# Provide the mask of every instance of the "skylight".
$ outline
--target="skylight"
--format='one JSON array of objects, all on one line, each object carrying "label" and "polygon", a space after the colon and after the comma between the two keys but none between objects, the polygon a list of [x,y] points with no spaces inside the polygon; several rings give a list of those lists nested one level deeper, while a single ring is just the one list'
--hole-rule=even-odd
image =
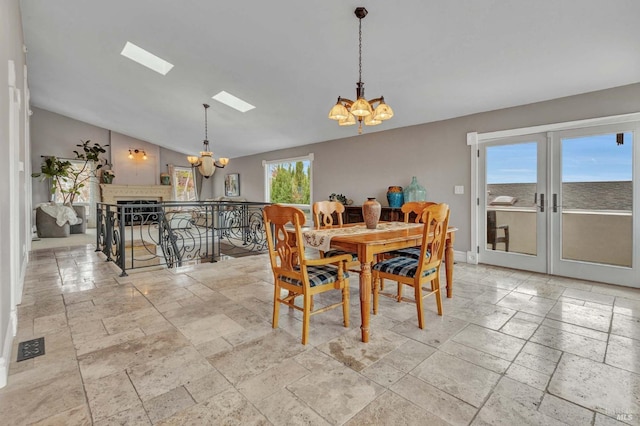
[{"label": "skylight", "polygon": [[132,43],[127,41],[121,53],[124,56],[165,76],[173,67],[173,64],[170,63],[147,51]]},{"label": "skylight", "polygon": [[224,91],[222,91],[212,97],[213,99],[237,110],[244,113],[256,107]]}]

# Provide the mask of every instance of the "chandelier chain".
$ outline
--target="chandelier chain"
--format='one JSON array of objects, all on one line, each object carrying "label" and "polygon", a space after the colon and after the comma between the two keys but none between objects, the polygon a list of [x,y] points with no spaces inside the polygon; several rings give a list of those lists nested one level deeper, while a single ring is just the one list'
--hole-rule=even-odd
[{"label": "chandelier chain", "polygon": [[207,116],[207,110],[208,106],[205,105],[205,141],[208,141],[208,133]]},{"label": "chandelier chain", "polygon": [[362,82],[362,28],[361,26],[362,22],[362,18],[359,18],[359,82]]}]

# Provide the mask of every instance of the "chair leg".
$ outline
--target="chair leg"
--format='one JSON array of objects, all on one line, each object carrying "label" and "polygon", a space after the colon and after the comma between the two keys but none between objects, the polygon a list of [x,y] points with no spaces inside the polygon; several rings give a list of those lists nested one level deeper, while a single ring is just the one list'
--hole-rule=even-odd
[{"label": "chair leg", "polygon": [[375,272],[373,278],[373,315],[377,315],[378,308],[378,304],[379,288],[381,279],[377,273],[378,272]]},{"label": "chair leg", "polygon": [[342,291],[343,313],[344,320],[343,322],[345,327],[349,327],[349,312],[350,294],[349,283],[344,281]]},{"label": "chair leg", "polygon": [[414,294],[417,309],[418,323],[420,329],[424,329],[424,321],[423,310],[422,297],[421,286],[418,282],[418,284],[414,284],[415,294],[415,296]]},{"label": "chair leg", "polygon": [[436,301],[437,305],[438,315],[442,316],[442,301],[440,287],[440,279],[438,275],[432,282],[435,288],[432,287],[435,292]]},{"label": "chair leg", "polygon": [[307,294],[303,294],[303,315],[302,338],[302,345],[306,345],[308,340],[309,330],[310,314],[311,296]]},{"label": "chair leg", "polygon": [[280,303],[278,300],[280,296],[280,287],[277,283],[277,280],[274,286],[274,304],[273,311],[272,324],[272,328],[278,328],[279,312],[279,307]]},{"label": "chair leg", "polygon": [[399,304],[402,300],[403,294],[403,283],[402,283],[398,281],[397,284],[397,301]]}]

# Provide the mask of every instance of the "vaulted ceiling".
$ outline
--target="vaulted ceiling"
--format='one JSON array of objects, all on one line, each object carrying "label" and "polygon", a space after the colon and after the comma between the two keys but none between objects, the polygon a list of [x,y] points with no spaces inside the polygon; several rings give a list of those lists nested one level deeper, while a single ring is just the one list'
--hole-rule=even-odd
[{"label": "vaulted ceiling", "polygon": [[[209,138],[216,155],[234,157],[356,135],[356,127],[340,127],[326,115],[338,96],[354,99],[358,70],[358,21],[353,12],[356,7],[365,6],[370,14],[362,21],[363,41],[362,67],[367,99],[383,95],[396,116],[376,127],[364,127],[365,134],[640,82],[640,0],[493,0],[471,1],[458,0],[346,1],[253,0],[239,1],[192,0],[21,0],[32,105],[182,152],[193,153],[201,150],[204,133],[204,103],[209,103]],[[175,64],[165,77],[120,55],[127,40]],[[244,114],[210,99],[223,89],[257,107]]]}]

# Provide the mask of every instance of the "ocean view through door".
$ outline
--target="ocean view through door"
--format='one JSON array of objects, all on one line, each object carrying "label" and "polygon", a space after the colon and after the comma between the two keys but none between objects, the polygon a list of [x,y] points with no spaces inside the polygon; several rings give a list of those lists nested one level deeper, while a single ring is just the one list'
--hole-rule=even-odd
[{"label": "ocean view through door", "polygon": [[478,254],[479,262],[538,272],[636,287],[640,286],[637,270],[638,261],[637,236],[638,222],[634,213],[634,202],[637,192],[633,180],[637,149],[634,145],[635,123],[615,126],[603,126],[515,137],[483,144],[478,151],[479,214],[478,227],[479,241]]}]

